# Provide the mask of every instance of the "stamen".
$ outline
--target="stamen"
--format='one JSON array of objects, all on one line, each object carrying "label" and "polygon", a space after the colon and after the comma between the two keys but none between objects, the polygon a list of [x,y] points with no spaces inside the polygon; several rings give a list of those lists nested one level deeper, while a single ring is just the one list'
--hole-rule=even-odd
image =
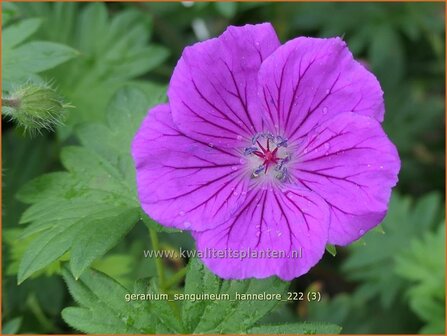
[{"label": "stamen", "polygon": [[244,149],[244,155],[253,155],[262,160],[260,165],[253,171],[252,176],[257,177],[262,174],[267,175],[270,167],[273,167],[274,171],[277,172],[274,176],[282,181],[287,180],[287,170],[285,165],[290,159],[289,153],[285,153],[283,149],[280,152],[280,148],[287,148],[287,139],[280,136],[273,136],[272,134],[265,132],[267,133],[258,133],[252,137],[253,146]]},{"label": "stamen", "polygon": [[262,133],[258,133],[254,135],[252,139],[252,143],[253,145],[257,143],[258,139],[263,135]]},{"label": "stamen", "polygon": [[277,173],[275,177],[279,179],[280,181],[285,182],[287,179],[288,181],[288,171],[286,167],[282,167],[278,173]]},{"label": "stamen", "polygon": [[249,147],[248,147],[244,149],[244,155],[246,156],[251,154],[257,151],[258,149],[257,147],[253,146]]},{"label": "stamen", "polygon": [[256,168],[253,172],[253,176],[256,177],[258,177],[261,172],[265,169],[264,165],[260,165],[260,166]]},{"label": "stamen", "polygon": [[279,147],[287,147],[287,139],[282,138],[284,137],[278,136],[277,136],[275,140],[276,140],[276,146]]}]

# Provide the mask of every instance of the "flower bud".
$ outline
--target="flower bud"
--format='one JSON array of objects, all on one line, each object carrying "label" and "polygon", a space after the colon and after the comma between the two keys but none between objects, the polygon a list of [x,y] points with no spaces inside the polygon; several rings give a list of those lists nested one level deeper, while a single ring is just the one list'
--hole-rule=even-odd
[{"label": "flower bud", "polygon": [[57,93],[55,89],[50,85],[46,84],[40,84],[28,82],[14,90],[8,97],[2,99],[2,111],[3,115],[7,116],[12,120],[14,120],[27,131],[53,130],[57,126],[62,125],[66,114],[66,109],[72,106],[64,101],[63,97]]}]

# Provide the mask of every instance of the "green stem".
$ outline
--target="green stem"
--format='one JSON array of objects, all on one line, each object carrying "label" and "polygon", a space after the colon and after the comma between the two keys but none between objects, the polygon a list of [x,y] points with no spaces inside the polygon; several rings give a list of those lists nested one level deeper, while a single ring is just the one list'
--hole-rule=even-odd
[{"label": "green stem", "polygon": [[46,331],[53,331],[53,332],[58,329],[53,325],[52,321],[47,318],[41,308],[39,304],[35,295],[31,295],[28,300],[27,302],[30,309],[36,318],[42,326]]},{"label": "green stem", "polygon": [[167,283],[166,282],[165,289],[167,290],[181,282],[185,276],[187,272],[187,267],[184,267],[171,277]]},{"label": "green stem", "polygon": [[[166,288],[165,287],[165,278],[163,262],[161,257],[156,256],[155,259],[156,271],[157,271],[159,287],[162,289]],[[158,236],[157,232],[153,229],[149,229],[150,236],[152,247],[154,251],[160,251]]]}]

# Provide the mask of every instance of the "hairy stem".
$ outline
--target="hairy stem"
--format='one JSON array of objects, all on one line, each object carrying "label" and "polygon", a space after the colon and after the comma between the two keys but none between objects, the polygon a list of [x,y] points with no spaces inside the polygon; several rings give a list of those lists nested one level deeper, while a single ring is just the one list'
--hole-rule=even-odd
[{"label": "hairy stem", "polygon": [[[158,277],[158,282],[161,289],[165,289],[165,279],[164,268],[162,258],[156,256],[155,261],[156,269]],[[160,250],[158,236],[157,232],[153,229],[149,229],[150,237],[153,250],[157,251]]]}]

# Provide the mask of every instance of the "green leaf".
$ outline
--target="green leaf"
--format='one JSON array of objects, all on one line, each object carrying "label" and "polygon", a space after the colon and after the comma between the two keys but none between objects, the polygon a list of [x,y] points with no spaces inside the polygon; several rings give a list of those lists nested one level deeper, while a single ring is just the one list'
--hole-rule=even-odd
[{"label": "green leaf", "polygon": [[143,222],[149,230],[152,229],[153,229],[157,232],[166,232],[170,233],[175,232],[182,232],[181,230],[173,228],[165,227],[159,224],[153,220],[149,217],[142,211],[141,213],[141,217],[143,221]]},{"label": "green leaf", "polygon": [[8,321],[3,325],[2,330],[2,335],[13,334],[17,334],[20,328],[22,321],[22,317],[17,317],[13,319]]},{"label": "green leaf", "polygon": [[19,44],[25,40],[34,33],[35,33],[41,24],[41,20],[37,18],[33,18],[29,19],[25,19],[20,21],[16,24],[6,28],[2,34],[2,42],[7,48],[12,48]]},{"label": "green leaf", "polygon": [[421,333],[437,334],[443,334],[445,330],[445,268],[446,264],[445,255],[445,222],[443,222],[435,233],[428,232],[423,236],[419,238],[415,238],[411,241],[409,250],[396,256],[396,273],[411,282],[411,286],[407,290],[407,296],[409,300],[411,308],[426,324],[421,331]]},{"label": "green leaf", "polygon": [[20,263],[17,277],[19,284],[34,273],[47,266],[60,257],[69,249],[74,238],[77,233],[79,228],[71,222],[67,223],[62,223],[53,230],[44,235],[40,236],[29,244]]},{"label": "green leaf", "polygon": [[186,324],[185,327],[192,333],[235,333],[244,332],[253,325],[276,306],[278,302],[277,300],[266,300],[261,302],[256,300],[237,300],[235,294],[249,294],[258,293],[283,294],[288,287],[288,283],[282,281],[275,277],[260,280],[254,279],[241,281],[237,280],[227,281],[223,281],[212,274],[198,261],[191,261],[190,269],[186,279],[185,294],[200,294],[204,293],[220,295],[220,297],[227,295],[229,299],[201,301],[199,302],[185,302],[183,309],[183,318]]},{"label": "green leaf", "polygon": [[[282,333],[338,333],[341,329],[334,325],[319,323],[294,323],[289,325],[271,326],[254,326],[259,320],[275,307],[280,300],[265,300],[237,299],[235,294],[257,294],[266,293],[283,295],[289,284],[276,278],[271,278],[262,280],[224,281],[208,271],[202,263],[196,259],[192,259],[188,266],[184,293],[164,293],[158,288],[154,279],[139,279],[135,285],[132,293],[107,276],[97,271],[86,270],[77,282],[67,268],[63,274],[72,295],[81,307],[66,308],[63,312],[63,318],[68,324],[81,331],[91,333],[119,333],[131,327],[142,333],[249,333],[267,332]],[[220,298],[215,300],[202,298],[207,294],[213,294]],[[182,304],[181,315],[178,309],[178,304]]]},{"label": "green leaf", "polygon": [[7,28],[4,33],[2,41],[2,80],[7,90],[11,87],[12,83],[29,79],[39,73],[55,67],[60,64],[65,62],[79,54],[74,49],[58,43],[48,42],[40,42],[34,41],[23,44],[20,43],[36,32],[42,21],[38,19],[28,19],[15,24]]},{"label": "green leaf", "polygon": [[331,255],[335,257],[337,253],[336,248],[334,245],[328,244],[326,246],[326,251],[331,254]]},{"label": "green leaf", "polygon": [[336,325],[332,324],[324,323],[320,323],[303,322],[299,323],[294,323],[279,325],[267,325],[250,328],[247,333],[256,334],[307,334],[305,335],[314,334],[339,334],[342,328]]},{"label": "green leaf", "polygon": [[170,333],[181,332],[181,325],[169,303],[162,300],[130,300],[129,296],[133,294],[144,295],[154,295],[159,292],[153,281],[142,279],[136,282],[133,292],[127,289],[108,276],[98,271],[88,270],[77,281],[69,271],[65,268],[63,275],[71,294],[81,306],[65,308],[62,312],[62,316],[67,323],[76,329],[88,333],[125,333],[138,333],[142,334],[155,333]]},{"label": "green leaf", "polygon": [[64,269],[63,275],[71,294],[83,307],[73,307],[65,308],[62,312],[63,319],[70,325],[76,329],[86,333],[121,333],[125,334],[134,333],[146,333],[150,330],[143,329],[139,322],[144,321],[144,311],[140,305],[125,301],[125,296],[128,292],[128,290],[112,279],[99,272],[91,270],[86,271],[79,280],[75,280],[71,273]]},{"label": "green leaf", "polygon": [[128,233],[138,220],[138,213],[131,209],[126,208],[122,210],[118,208],[108,214],[106,218],[85,221],[81,226],[82,235],[75,240],[71,249],[71,257],[70,262],[71,270],[77,279],[87,267],[98,257],[103,255],[111,248],[117,244],[124,235]]},{"label": "green leaf", "polygon": [[[59,68],[49,72],[49,76],[54,79],[60,89],[75,108],[66,121],[67,125],[71,126],[88,121],[103,121],[105,108],[116,91],[131,83],[137,77],[157,68],[168,56],[167,49],[149,42],[153,23],[147,15],[131,9],[120,11],[114,16],[109,15],[107,7],[104,3],[92,3],[82,7],[68,3],[60,4],[44,4],[40,3],[27,10],[32,15],[38,15],[45,19],[39,33],[40,38],[66,44],[79,51],[81,56]],[[151,91],[146,92],[152,96]]]},{"label": "green leaf", "polygon": [[440,196],[436,193],[428,194],[416,202],[394,193],[390,202],[388,214],[382,223],[383,233],[377,230],[373,230],[363,237],[364,244],[355,244],[350,247],[351,254],[343,265],[343,269],[351,280],[362,281],[359,290],[365,298],[379,300],[383,307],[390,307],[405,287],[405,281],[396,277],[394,272],[395,264],[395,256],[405,251],[410,241],[438,223],[441,217]]},{"label": "green leaf", "polygon": [[[216,276],[207,270],[205,266],[197,259],[192,259],[188,265],[188,270],[185,281],[185,293],[189,294],[212,293],[218,293],[221,285],[221,280]],[[193,332],[202,318],[205,309],[210,302],[199,300],[195,301],[191,300],[187,300],[183,302],[182,311],[182,315],[185,328],[191,333]]]},{"label": "green leaf", "polygon": [[90,125],[79,128],[78,136],[84,146],[72,146],[64,148],[61,155],[62,163],[68,171],[51,173],[37,178],[22,189],[18,196],[20,200],[33,204],[22,214],[21,223],[30,223],[23,232],[22,238],[34,237],[29,245],[19,266],[18,281],[22,282],[35,272],[47,266],[69,251],[70,255],[70,266],[75,276],[79,277],[88,266],[118,243],[140,218],[140,206],[136,195],[135,172],[129,148],[132,139],[148,108],[159,101],[149,100],[139,89],[123,88],[110,103],[107,125]]}]

